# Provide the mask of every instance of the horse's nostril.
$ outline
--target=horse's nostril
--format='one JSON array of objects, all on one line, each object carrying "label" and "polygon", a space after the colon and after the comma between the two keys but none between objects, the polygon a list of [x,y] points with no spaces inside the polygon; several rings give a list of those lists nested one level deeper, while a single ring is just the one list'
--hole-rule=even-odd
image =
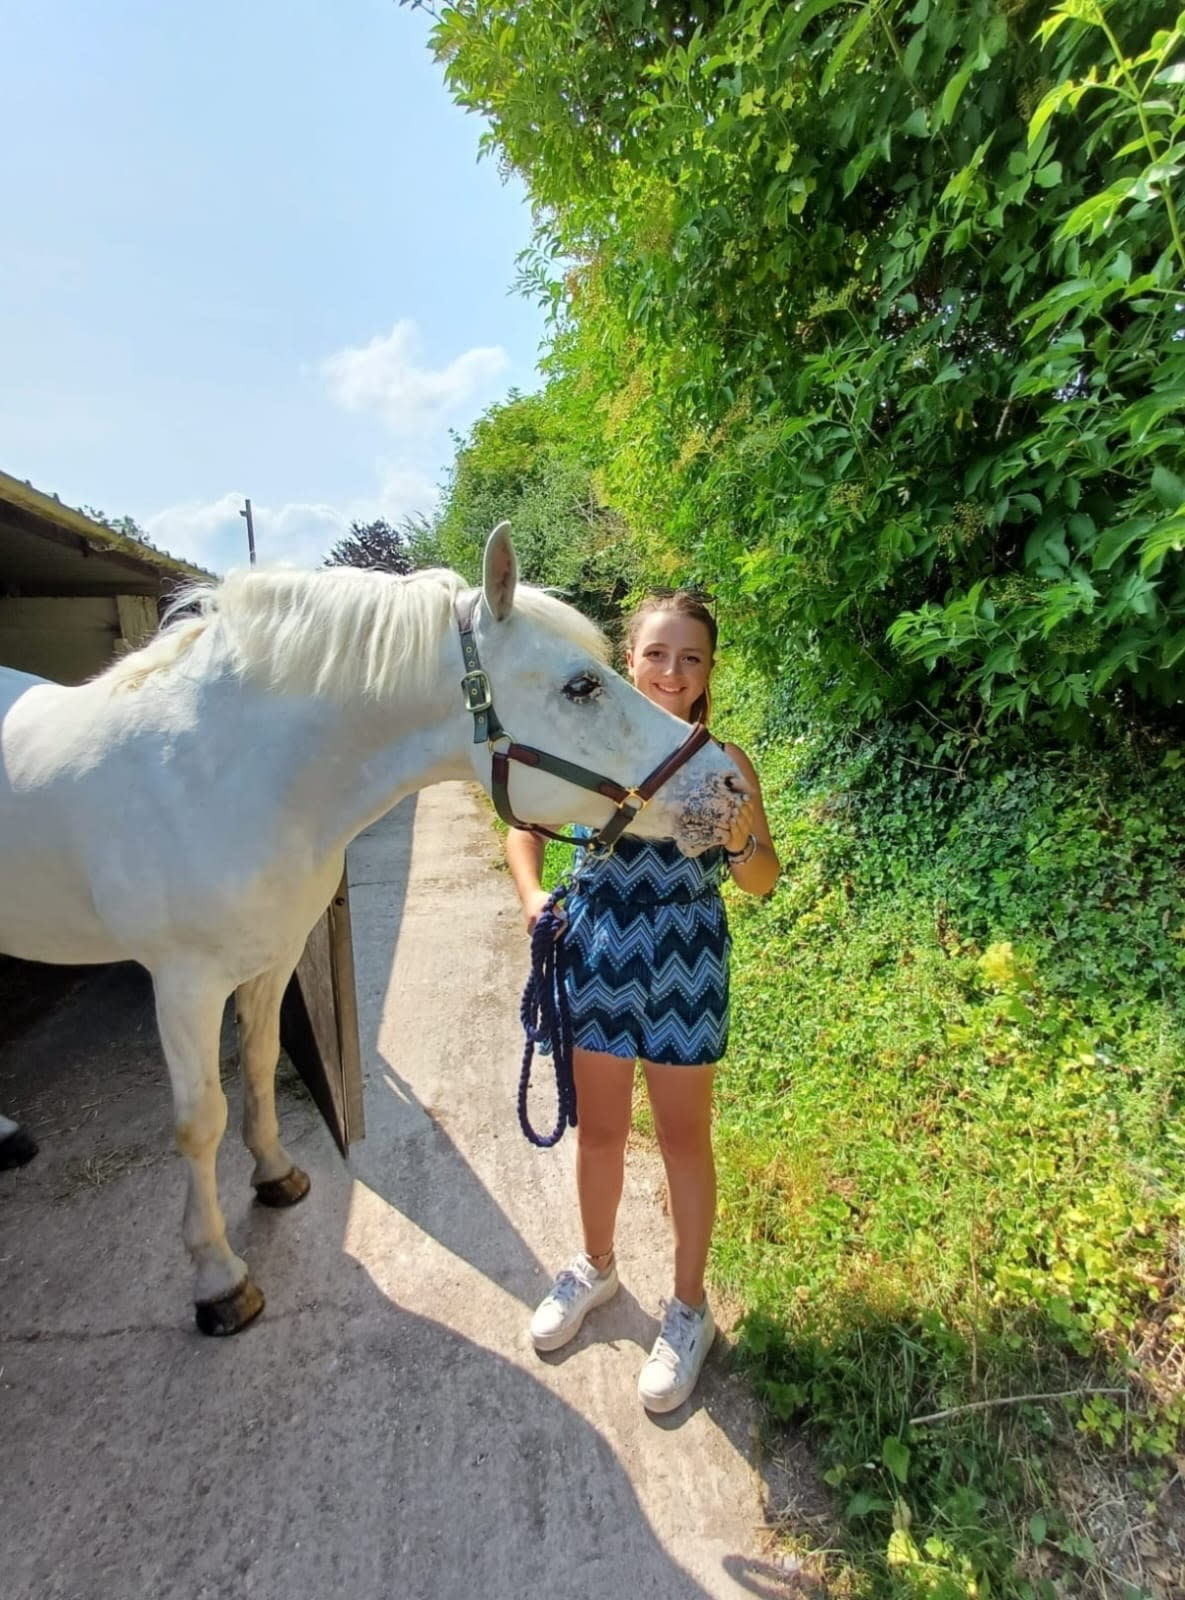
[{"label": "horse's nostril", "polygon": [[725,778],[725,784],[729,791],[737,795],[742,798],[747,798],[748,793],[743,780],[739,775],[733,774],[728,774]]}]

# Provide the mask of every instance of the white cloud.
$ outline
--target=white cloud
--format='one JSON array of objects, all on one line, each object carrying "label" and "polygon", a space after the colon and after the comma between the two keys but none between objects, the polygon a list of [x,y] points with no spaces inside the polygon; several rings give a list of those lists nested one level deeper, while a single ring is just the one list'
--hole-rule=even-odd
[{"label": "white cloud", "polygon": [[[253,501],[252,513],[257,559],[261,565],[319,567],[332,545],[347,534],[352,522],[384,518],[394,524],[415,513],[431,514],[438,495],[426,474],[412,464],[384,464],[378,496],[361,497],[343,505],[291,502],[275,507]],[[230,492],[209,503],[190,502],[167,508],[144,518],[145,531],[160,548],[219,574],[248,562],[248,546],[243,494]]]},{"label": "white cloud", "polygon": [[[248,544],[245,518],[241,515],[245,502],[244,495],[230,491],[214,501],[205,503],[192,502],[167,508],[144,519],[146,531],[158,546],[217,573],[248,563]],[[262,563],[305,567],[319,565],[331,544],[348,530],[349,518],[339,509],[330,505],[290,503],[275,509],[253,501],[252,516],[258,560]]]},{"label": "white cloud", "polygon": [[336,402],[351,411],[378,413],[395,434],[408,435],[423,433],[442,425],[492,388],[493,383],[509,366],[509,357],[502,347],[478,347],[468,350],[441,369],[433,371],[415,364],[417,336],[414,324],[407,319],[397,322],[389,335],[378,335],[363,348],[348,348],[322,361],[320,369]]},{"label": "white cloud", "polygon": [[412,463],[384,463],[380,467],[381,484],[377,497],[372,501],[362,503],[361,509],[351,508],[351,519],[368,520],[381,516],[394,523],[407,516],[419,514],[430,515],[436,508],[439,498],[438,489],[422,469]]},{"label": "white cloud", "polygon": [[[346,535],[352,522],[383,518],[396,525],[408,516],[429,515],[437,508],[438,490],[424,465],[434,452],[428,434],[494,396],[497,379],[510,362],[501,348],[474,348],[435,372],[415,364],[416,328],[406,319],[362,349],[346,349],[322,362],[319,371],[335,401],[349,410],[377,413],[395,434],[407,438],[390,457],[375,463],[377,491],[357,495],[340,504],[289,502],[275,506],[252,501],[257,560],[262,565],[319,566],[333,544]],[[230,490],[214,500],[176,504],[143,519],[147,534],[163,549],[217,573],[246,564],[248,553],[243,494]]]}]

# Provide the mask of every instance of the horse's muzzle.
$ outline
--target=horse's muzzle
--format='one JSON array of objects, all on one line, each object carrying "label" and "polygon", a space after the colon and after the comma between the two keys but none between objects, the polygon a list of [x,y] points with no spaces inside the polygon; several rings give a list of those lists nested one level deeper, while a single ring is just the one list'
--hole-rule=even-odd
[{"label": "horse's muzzle", "polygon": [[737,814],[748,795],[740,774],[735,772],[714,774],[687,797],[681,812],[675,841],[683,855],[696,856],[711,848],[723,845],[728,837]]}]

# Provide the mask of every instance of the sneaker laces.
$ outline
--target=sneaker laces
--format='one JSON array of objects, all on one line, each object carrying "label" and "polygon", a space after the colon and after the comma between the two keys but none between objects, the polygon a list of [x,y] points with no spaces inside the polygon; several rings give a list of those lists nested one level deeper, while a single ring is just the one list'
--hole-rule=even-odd
[{"label": "sneaker laces", "polygon": [[584,1292],[594,1287],[596,1279],[595,1269],[582,1257],[578,1256],[559,1272],[548,1297],[565,1309]]},{"label": "sneaker laces", "polygon": [[703,1322],[702,1314],[680,1301],[664,1302],[664,1313],[660,1332],[650,1358],[676,1372],[684,1359],[690,1355]]}]

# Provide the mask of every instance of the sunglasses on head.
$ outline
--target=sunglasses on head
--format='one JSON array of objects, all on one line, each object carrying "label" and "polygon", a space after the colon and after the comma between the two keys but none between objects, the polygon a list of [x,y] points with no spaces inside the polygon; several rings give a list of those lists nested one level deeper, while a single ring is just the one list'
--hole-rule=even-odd
[{"label": "sunglasses on head", "polygon": [[714,612],[717,602],[716,596],[700,589],[686,586],[669,587],[665,586],[655,586],[647,590],[646,599],[671,599],[677,596],[682,596]]}]

